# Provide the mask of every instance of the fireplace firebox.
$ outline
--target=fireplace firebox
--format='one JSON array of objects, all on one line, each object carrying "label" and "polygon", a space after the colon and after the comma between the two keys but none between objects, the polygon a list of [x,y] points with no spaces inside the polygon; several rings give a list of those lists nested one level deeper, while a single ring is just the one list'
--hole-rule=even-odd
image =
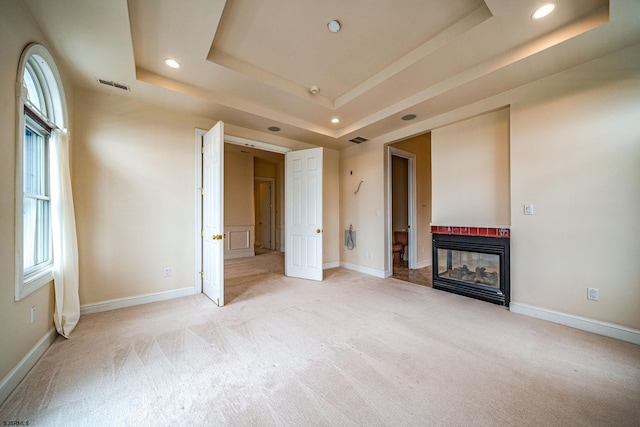
[{"label": "fireplace firebox", "polygon": [[478,299],[508,307],[510,299],[510,249],[509,238],[469,235],[434,234],[433,233],[433,288],[442,290]]}]

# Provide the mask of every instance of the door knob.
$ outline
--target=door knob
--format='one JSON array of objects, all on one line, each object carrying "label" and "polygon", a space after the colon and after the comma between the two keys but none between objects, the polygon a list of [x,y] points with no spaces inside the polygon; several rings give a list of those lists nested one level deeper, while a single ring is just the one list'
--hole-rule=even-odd
[{"label": "door knob", "polygon": [[212,237],[213,240],[222,240],[223,238],[223,236],[218,234],[214,235]]},{"label": "door knob", "polygon": [[320,234],[318,233],[321,233],[322,230],[321,229],[317,229],[316,232],[316,233]]}]

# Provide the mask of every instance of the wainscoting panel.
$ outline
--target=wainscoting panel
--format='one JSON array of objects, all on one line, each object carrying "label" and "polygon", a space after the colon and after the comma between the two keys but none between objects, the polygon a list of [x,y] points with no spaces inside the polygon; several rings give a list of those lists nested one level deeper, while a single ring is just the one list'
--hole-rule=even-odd
[{"label": "wainscoting panel", "polygon": [[225,226],[225,232],[226,236],[224,250],[224,259],[229,259],[253,256],[255,256],[254,245],[254,225]]}]

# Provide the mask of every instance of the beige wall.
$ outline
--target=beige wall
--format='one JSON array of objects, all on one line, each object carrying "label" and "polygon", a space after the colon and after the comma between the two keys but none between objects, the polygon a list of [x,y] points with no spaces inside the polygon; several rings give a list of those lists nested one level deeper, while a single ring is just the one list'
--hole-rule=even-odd
[{"label": "beige wall", "polygon": [[[528,87],[511,107],[512,219],[512,300],[519,302],[640,329],[640,277],[638,273],[638,257],[640,253],[640,60],[640,46],[594,64],[594,73],[585,74],[583,68],[558,75]],[[600,302],[586,300],[587,287],[599,288]],[[534,205],[534,216],[523,216],[523,206],[526,202]]]},{"label": "beige wall", "polygon": [[224,166],[224,226],[253,225],[254,221],[254,202],[253,198],[254,176],[254,159],[252,155],[239,153],[230,151],[225,151]]},{"label": "beige wall", "polygon": [[276,173],[277,165],[255,157],[254,166],[254,173],[255,177],[270,178],[276,179]]},{"label": "beige wall", "polygon": [[[340,221],[341,225],[340,246],[343,251],[340,261],[361,267],[366,271],[379,275],[385,273],[385,266],[390,256],[387,252],[387,237],[385,233],[385,207],[386,187],[384,170],[385,158],[383,146],[372,143],[364,143],[344,149],[340,153],[340,166],[339,170],[340,184]],[[344,244],[344,230],[348,229],[351,223],[356,233],[356,247],[352,250],[348,250]],[[361,179],[365,179],[356,195],[354,194]]]},{"label": "beige wall", "polygon": [[[75,103],[82,106],[76,113],[73,152],[73,180],[80,256],[80,302],[86,304],[194,286],[194,232],[195,204],[194,200],[195,178],[194,156],[195,128],[210,128],[212,121],[162,110],[151,105],[135,101],[126,96],[98,94],[78,89]],[[163,267],[171,267],[171,277],[163,277]]]},{"label": "beige wall", "polygon": [[432,213],[433,223],[460,225],[508,226],[510,221],[509,155],[509,108],[497,111],[432,130],[432,178],[433,204]]},{"label": "beige wall", "polygon": [[395,143],[393,147],[412,153],[416,155],[416,212],[417,258],[416,260],[418,267],[431,264],[432,260],[432,237],[430,229],[431,219],[431,190],[432,186],[431,177],[431,133],[427,133]]},{"label": "beige wall", "polygon": [[[30,42],[37,42],[47,46],[45,39],[20,1],[0,1],[0,91],[0,326],[0,383],[20,361],[53,327],[53,294],[51,285],[47,285],[18,302],[14,301],[15,295],[15,180],[16,108],[15,85],[21,53]],[[73,115],[73,89],[59,60],[57,65],[61,74],[66,95],[70,121]],[[30,307],[37,307],[37,321],[30,323]],[[56,58],[55,51],[51,54]]]},{"label": "beige wall", "polygon": [[[195,128],[209,128],[214,121],[164,110],[121,96],[103,95],[79,89],[75,102],[83,107],[76,117],[76,144],[73,151],[74,171],[73,175],[81,259],[80,263],[81,305],[189,287],[194,284],[194,148]],[[227,154],[225,162],[225,223],[253,224],[253,157]],[[338,152],[325,149],[325,262],[337,261],[339,252],[337,240],[338,182],[337,174]],[[167,266],[173,268],[171,277],[162,277],[162,269]],[[285,142],[291,148],[303,148],[304,144]],[[245,190],[236,188],[240,182]],[[236,197],[240,193],[247,197]]]},{"label": "beige wall", "polygon": [[[640,286],[636,259],[640,251],[640,119],[640,44],[572,69],[427,120],[341,152],[341,223],[344,228],[352,221],[358,230],[358,250],[343,256],[343,260],[380,269],[382,263],[361,258],[361,240],[366,246],[375,242],[383,247],[380,237],[385,233],[384,222],[376,220],[373,212],[382,202],[382,177],[384,144],[407,137],[406,132],[418,134],[472,118],[510,105],[510,183],[509,213],[511,228],[511,276],[512,302],[519,303],[599,321],[640,329]],[[359,176],[366,176],[376,189],[374,194],[365,191],[360,199],[352,195]],[[587,301],[587,287],[600,288],[600,302]],[[496,216],[485,218],[497,222],[506,221],[502,208],[492,210]],[[534,216],[523,216],[524,203],[534,203]],[[455,134],[448,136],[452,141],[469,137],[463,131],[457,139]],[[432,161],[434,173],[438,160],[434,154]],[[468,221],[465,215],[456,217],[456,221]],[[352,168],[355,176],[349,177],[348,172]]]}]

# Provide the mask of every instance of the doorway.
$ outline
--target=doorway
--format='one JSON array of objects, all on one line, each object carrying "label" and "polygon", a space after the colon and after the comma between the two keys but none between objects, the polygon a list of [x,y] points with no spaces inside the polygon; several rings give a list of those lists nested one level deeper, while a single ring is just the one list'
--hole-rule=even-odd
[{"label": "doorway", "polygon": [[[387,212],[387,224],[386,233],[388,245],[389,261],[389,275],[414,283],[430,286],[431,280],[432,249],[431,220],[431,133],[429,132],[387,145],[386,156]],[[405,263],[400,267],[393,269],[392,247],[394,240],[394,231],[404,229],[402,221],[398,221],[398,216],[402,220],[406,215],[408,219],[406,223],[408,230],[408,250]],[[393,185],[394,178],[398,181],[400,185]]]},{"label": "doorway", "polygon": [[[195,249],[194,265],[195,277],[195,288],[197,292],[202,292],[203,270],[203,244],[204,240],[203,219],[203,196],[204,192],[202,188],[203,182],[203,138],[207,131],[202,129],[195,129],[195,148],[194,152],[195,162],[195,219],[194,223]],[[292,149],[225,134],[223,147],[232,146],[239,152],[244,151],[243,155],[254,152],[261,152],[260,156],[284,159],[284,154]],[[228,246],[230,241],[238,247],[238,242],[247,240],[247,246],[250,242],[253,250],[254,230],[250,230],[250,234],[243,229],[239,230],[231,230],[225,229],[223,233],[223,243]],[[253,217],[253,200],[254,172],[252,169],[248,192],[241,194],[241,198],[249,199],[250,217]],[[223,188],[220,194],[224,194],[227,186],[223,181]],[[282,192],[284,200],[284,187]],[[284,174],[284,166],[281,173]],[[283,205],[281,211],[285,211]],[[253,222],[252,218],[247,222]],[[276,244],[279,239],[275,238]],[[281,181],[284,182],[284,176]]]},{"label": "doorway", "polygon": [[[224,134],[221,138],[224,147],[231,146],[236,147],[244,154],[261,152],[264,156],[274,155],[281,159],[282,166],[279,178],[271,188],[271,194],[276,194],[275,212],[270,213],[270,245],[287,255],[284,260],[292,260],[296,271],[286,272],[287,276],[321,280],[316,277],[318,269],[322,273],[322,180],[322,148],[293,151],[289,148]],[[237,227],[247,228],[241,230],[228,228],[225,220],[223,226],[224,232],[220,235],[215,235],[213,239],[219,238],[224,245],[224,250],[250,244],[251,248],[250,256],[254,256],[255,227],[253,223],[255,218],[254,183],[254,176],[266,176],[261,172],[257,172],[257,161],[250,173],[249,191],[235,192],[237,181],[225,183],[224,176],[221,181],[222,187],[214,191],[226,213],[225,197],[219,198],[226,193],[234,194],[241,203],[248,203],[243,212],[250,211],[250,217]],[[202,196],[208,192],[203,189],[203,155],[205,151],[203,137],[211,132],[196,128],[195,166],[196,170],[195,207],[195,290],[201,292],[203,288],[203,251],[204,243],[208,238],[203,228],[203,219],[207,214]],[[294,248],[300,240],[297,232],[288,236],[290,230],[300,225],[295,221],[287,226],[284,221],[285,217],[290,221],[297,218],[296,214],[301,203],[306,203],[304,211],[315,214],[307,216],[318,220],[313,225],[313,235],[307,239],[319,242],[314,250],[309,249],[309,255],[303,258],[292,256],[287,251],[287,247]],[[299,177],[290,182],[290,177],[295,177],[301,170],[315,186],[307,185],[299,186]],[[291,236],[294,244],[285,243],[285,239]],[[222,161],[219,167],[222,172],[227,161]],[[224,289],[224,273],[222,277],[220,289]],[[285,210],[291,210],[294,214],[285,216]],[[279,201],[277,194],[279,186],[281,196]],[[236,217],[225,213],[224,217],[231,218]],[[223,305],[223,298],[219,298],[219,305]],[[305,262],[301,264],[294,262],[301,259]],[[274,221],[281,223],[280,230]],[[233,184],[233,189],[228,188],[228,184]],[[289,171],[285,173],[285,162]],[[240,167],[235,171],[248,169]],[[310,244],[305,244],[305,248],[310,248]],[[219,268],[221,274],[225,268]],[[279,231],[282,237],[278,238]],[[302,164],[302,169],[297,168]]]},{"label": "doorway", "polygon": [[393,274],[394,265],[406,266],[410,269],[415,269],[416,261],[416,196],[415,192],[416,186],[416,173],[415,169],[416,155],[410,152],[389,146],[388,151],[388,161],[389,169],[388,173],[389,205],[388,217],[389,221],[389,231],[388,240],[391,244],[389,250],[390,254],[389,261],[389,271]]}]

